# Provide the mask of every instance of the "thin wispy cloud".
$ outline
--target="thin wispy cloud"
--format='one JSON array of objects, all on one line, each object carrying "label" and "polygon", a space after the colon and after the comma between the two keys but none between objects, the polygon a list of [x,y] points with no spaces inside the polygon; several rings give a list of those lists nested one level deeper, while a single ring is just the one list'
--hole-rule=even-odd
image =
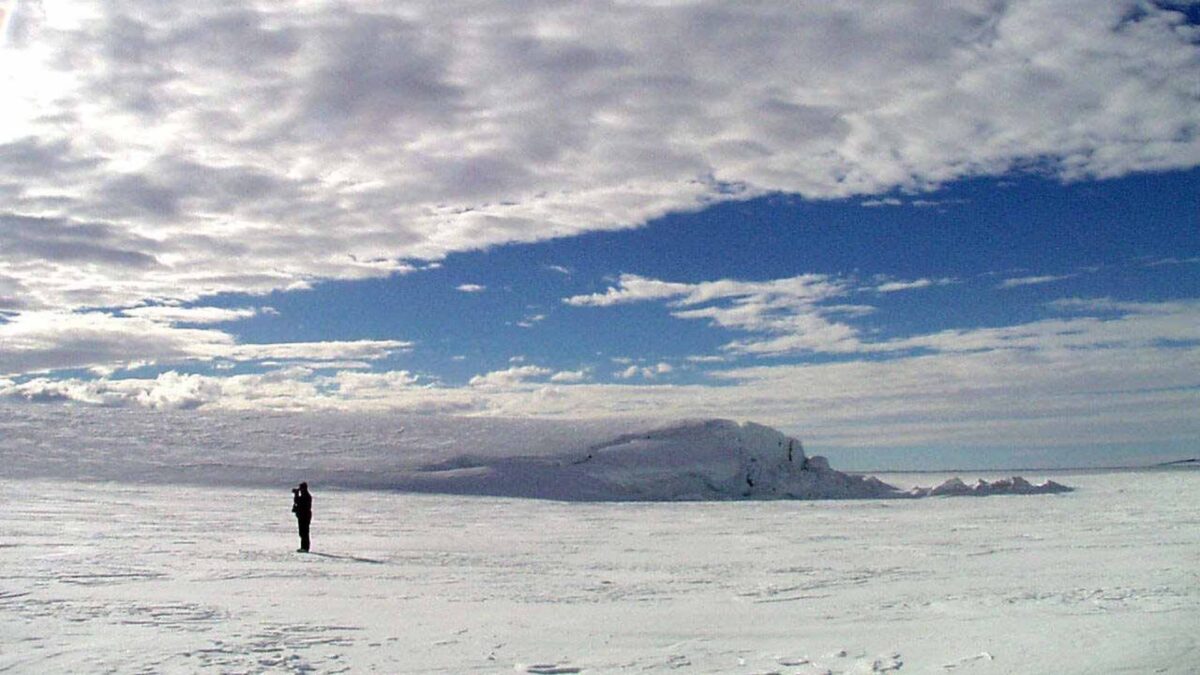
[{"label": "thin wispy cloud", "polygon": [[526,329],[534,327],[538,323],[546,319],[546,314],[531,314],[516,323],[517,326]]},{"label": "thin wispy cloud", "polygon": [[890,293],[927,288],[935,286],[946,285],[956,283],[955,280],[948,278],[932,279],[926,278],[922,278],[908,281],[900,280],[895,280],[885,281],[876,286],[874,290],[880,293]]},{"label": "thin wispy cloud", "polygon": [[1002,282],[996,286],[1000,289],[1009,289],[1027,286],[1040,285],[1053,283],[1073,278],[1076,275],[1039,275],[1037,276],[1032,276],[1009,278],[1002,281]]},{"label": "thin wispy cloud", "polygon": [[171,324],[185,323],[190,324],[213,324],[231,322],[253,317],[261,313],[270,313],[275,311],[269,308],[237,308],[159,306],[146,306],[122,310],[122,315],[148,319],[153,321]]}]

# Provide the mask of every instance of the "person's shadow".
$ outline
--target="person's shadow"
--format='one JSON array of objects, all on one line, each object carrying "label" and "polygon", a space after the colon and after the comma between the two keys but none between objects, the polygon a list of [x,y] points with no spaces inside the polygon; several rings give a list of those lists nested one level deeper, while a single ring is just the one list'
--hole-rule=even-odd
[{"label": "person's shadow", "polygon": [[361,557],[358,557],[346,555],[340,555],[311,551],[307,551],[308,555],[317,556],[331,559],[340,560],[370,564],[385,564],[385,561]]}]

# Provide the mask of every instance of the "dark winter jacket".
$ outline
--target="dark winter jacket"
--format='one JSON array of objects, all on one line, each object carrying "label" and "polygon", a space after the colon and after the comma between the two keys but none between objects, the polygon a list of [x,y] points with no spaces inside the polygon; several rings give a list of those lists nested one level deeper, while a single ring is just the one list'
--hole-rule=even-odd
[{"label": "dark winter jacket", "polygon": [[311,517],[312,513],[312,498],[311,494],[301,493],[296,493],[294,496],[292,511],[298,518]]}]

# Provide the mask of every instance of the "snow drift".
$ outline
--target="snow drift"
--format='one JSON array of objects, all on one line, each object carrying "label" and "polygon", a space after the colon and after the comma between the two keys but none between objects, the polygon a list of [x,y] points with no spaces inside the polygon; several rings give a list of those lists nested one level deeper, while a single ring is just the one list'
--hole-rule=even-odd
[{"label": "snow drift", "polygon": [[1020,479],[971,488],[961,483],[902,491],[879,480],[835,471],[823,457],[806,455],[800,441],[762,425],[724,420],[689,420],[669,424],[631,420],[554,421],[426,416],[405,417],[353,414],[269,414],[111,410],[54,406],[0,406],[0,458],[9,477],[40,477],[168,483],[280,486],[306,480],[316,488],[338,487],[552,499],[569,501],[902,498],[946,495],[1050,492],[1065,489],[1058,485],[1034,486]]}]

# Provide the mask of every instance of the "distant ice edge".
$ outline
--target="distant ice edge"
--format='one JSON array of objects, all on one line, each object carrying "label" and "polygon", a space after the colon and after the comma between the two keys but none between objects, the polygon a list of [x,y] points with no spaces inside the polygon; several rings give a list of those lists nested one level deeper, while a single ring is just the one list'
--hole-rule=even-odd
[{"label": "distant ice edge", "polygon": [[653,501],[779,499],[866,499],[1063,492],[1069,489],[1052,482],[1034,486],[1020,478],[972,485],[954,479],[936,487],[901,490],[874,478],[835,472],[823,457],[807,456],[800,441],[760,424],[717,419],[671,421],[624,418],[563,420],[380,413],[314,412],[159,411],[86,407],[7,405],[0,401],[0,461],[6,478],[39,478],[189,485],[250,486],[278,489],[306,480],[316,489],[337,488],[580,501]]},{"label": "distant ice edge", "polygon": [[1060,493],[1073,490],[1051,480],[1037,486],[1019,477],[969,485],[955,477],[935,487],[919,487],[903,491],[874,477],[849,474],[832,469],[824,456],[806,456],[801,441],[761,424],[720,419],[685,421],[620,436],[569,455],[491,459],[458,458],[425,467],[400,488],[434,492],[475,493],[567,500],[658,501],[867,499]]}]

